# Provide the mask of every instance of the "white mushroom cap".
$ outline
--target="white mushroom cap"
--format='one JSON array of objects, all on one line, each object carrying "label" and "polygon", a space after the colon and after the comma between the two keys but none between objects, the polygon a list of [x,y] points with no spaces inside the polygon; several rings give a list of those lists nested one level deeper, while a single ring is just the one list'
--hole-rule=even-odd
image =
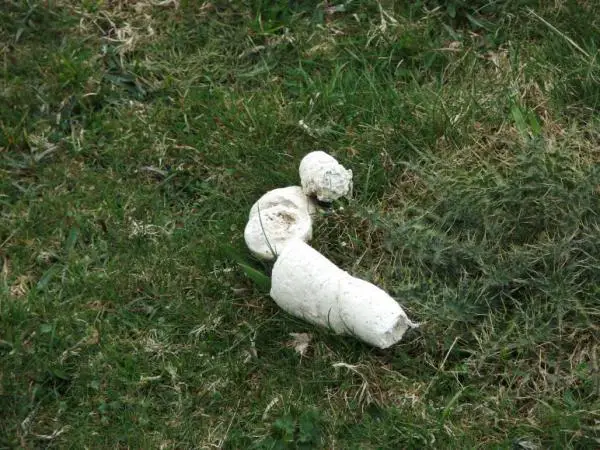
[{"label": "white mushroom cap", "polygon": [[312,219],[311,215],[316,210],[312,200],[305,195],[301,187],[297,186],[291,186],[270,191],[265,194],[252,206],[244,233],[245,242],[252,253],[259,258],[265,260],[272,260],[276,258],[290,240],[299,239],[305,242],[312,238]]},{"label": "white mushroom cap", "polygon": [[322,151],[315,151],[308,154],[302,159],[299,169],[301,184],[305,194],[311,196],[316,196],[319,201],[330,202],[338,199],[341,197],[350,195],[352,188],[352,171],[346,169],[333,157]]}]

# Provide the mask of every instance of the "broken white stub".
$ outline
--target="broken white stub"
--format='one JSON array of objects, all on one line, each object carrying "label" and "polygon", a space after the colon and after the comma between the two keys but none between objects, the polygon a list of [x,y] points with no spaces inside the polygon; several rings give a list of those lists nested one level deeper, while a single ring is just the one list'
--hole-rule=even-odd
[{"label": "broken white stub", "polygon": [[322,151],[315,151],[306,155],[301,161],[299,170],[302,187],[306,195],[312,196],[316,196],[319,201],[331,202],[345,196],[349,196],[352,190],[352,171],[346,169],[333,157]]},{"label": "broken white stub", "polygon": [[252,253],[259,258],[265,260],[273,260],[279,255],[287,243],[294,238],[303,241],[308,241],[312,236],[312,214],[316,211],[312,200],[305,195],[301,187],[297,186],[283,188],[275,189],[266,193],[252,206],[244,233],[245,242]]},{"label": "broken white stub", "polygon": [[279,306],[287,312],[317,325],[329,327],[339,334],[352,335],[367,343],[380,348],[387,348],[399,341],[407,330],[418,325],[410,321],[404,311],[396,301],[380,288],[366,281],[356,278],[339,268],[324,256],[299,239],[288,243],[274,264],[272,275],[270,295]]}]

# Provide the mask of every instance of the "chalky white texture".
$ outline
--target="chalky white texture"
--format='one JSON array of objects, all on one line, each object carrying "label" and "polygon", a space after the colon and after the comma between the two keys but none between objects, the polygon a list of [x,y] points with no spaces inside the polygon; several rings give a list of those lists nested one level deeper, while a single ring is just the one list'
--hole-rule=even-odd
[{"label": "chalky white texture", "polygon": [[346,169],[333,157],[322,151],[315,151],[306,155],[301,161],[299,170],[302,187],[305,193],[310,196],[315,195],[319,201],[330,202],[336,200],[341,197],[350,195],[352,188],[352,171]]},{"label": "chalky white texture", "polygon": [[371,283],[351,276],[301,240],[295,240],[288,243],[273,266],[270,294],[279,307],[291,314],[317,325],[329,327],[339,334],[353,335],[367,343],[380,348],[387,348],[399,341],[408,328],[419,326],[410,321],[398,303],[385,292]]},{"label": "chalky white texture", "polygon": [[312,215],[315,210],[312,200],[306,196],[300,186],[292,186],[273,190],[266,193],[252,206],[244,233],[245,242],[252,253],[264,260],[274,260],[291,239],[300,239],[307,242],[312,236]]}]

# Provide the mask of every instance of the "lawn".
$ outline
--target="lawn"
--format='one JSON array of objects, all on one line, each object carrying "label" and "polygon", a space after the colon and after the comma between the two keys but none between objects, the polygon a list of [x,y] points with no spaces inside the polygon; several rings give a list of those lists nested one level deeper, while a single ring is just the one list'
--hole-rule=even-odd
[{"label": "lawn", "polygon": [[[591,0],[404,0],[207,0],[0,0],[0,448],[215,448],[246,449],[596,448],[600,447],[600,4]],[[422,324],[391,349],[380,350],[305,323],[282,312],[267,295],[270,266],[251,258],[242,237],[250,206],[267,190],[299,183],[298,163],[307,152],[325,149],[354,172],[354,197],[319,209],[311,245],[348,272],[379,285],[400,302],[410,318]],[[295,351],[292,333],[308,333],[312,340],[303,355]]]}]

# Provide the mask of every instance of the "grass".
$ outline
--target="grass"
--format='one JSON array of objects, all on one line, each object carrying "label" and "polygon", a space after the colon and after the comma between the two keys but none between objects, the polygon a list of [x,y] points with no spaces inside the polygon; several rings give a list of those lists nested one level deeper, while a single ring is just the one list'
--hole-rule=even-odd
[{"label": "grass", "polygon": [[[72,1],[6,0],[0,14],[0,448],[597,448],[600,443],[600,131],[600,7],[593,1],[339,1]],[[263,287],[270,268],[250,258],[241,237],[250,205],[269,189],[298,183],[297,167],[302,155],[316,148],[330,152],[355,173],[354,198],[320,212],[312,245],[346,270],[386,288],[422,326],[384,352],[310,326],[279,311]],[[290,347],[291,333],[311,333],[312,341],[303,357]]]}]

